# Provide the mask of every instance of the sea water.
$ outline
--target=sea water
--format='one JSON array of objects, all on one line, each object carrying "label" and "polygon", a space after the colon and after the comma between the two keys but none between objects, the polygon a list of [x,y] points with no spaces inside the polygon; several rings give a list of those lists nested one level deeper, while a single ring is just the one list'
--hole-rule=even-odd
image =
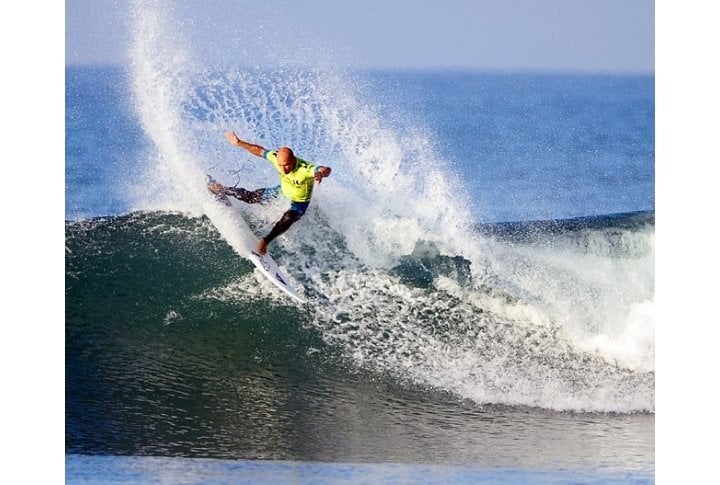
[{"label": "sea water", "polygon": [[[233,481],[305,482],[652,481],[654,476],[654,77],[644,76],[505,73],[353,71],[204,66],[192,60],[172,22],[148,7],[136,17],[128,66],[68,66],[66,75],[66,460],[68,482],[132,482],[217,483]],[[271,253],[309,304],[298,307],[253,273],[253,265],[233,251],[230,229],[216,226],[205,212],[204,173],[211,173],[226,184],[255,188],[277,183],[271,166],[226,143],[224,129],[265,147],[292,146],[302,158],[333,167],[333,175],[318,186],[307,216],[271,245]],[[256,233],[266,233],[286,208],[281,203],[242,208]]]}]

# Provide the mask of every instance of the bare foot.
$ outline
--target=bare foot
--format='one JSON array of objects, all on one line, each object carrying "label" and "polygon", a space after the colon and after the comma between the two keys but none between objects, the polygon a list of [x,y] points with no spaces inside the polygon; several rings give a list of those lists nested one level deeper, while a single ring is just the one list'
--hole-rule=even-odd
[{"label": "bare foot", "polygon": [[211,192],[217,194],[223,194],[224,192],[225,187],[223,185],[216,182],[211,182],[213,183],[208,184],[208,187]]},{"label": "bare foot", "polygon": [[257,247],[257,252],[262,255],[265,255],[267,252],[267,248],[268,244],[264,239],[260,239],[259,243]]}]

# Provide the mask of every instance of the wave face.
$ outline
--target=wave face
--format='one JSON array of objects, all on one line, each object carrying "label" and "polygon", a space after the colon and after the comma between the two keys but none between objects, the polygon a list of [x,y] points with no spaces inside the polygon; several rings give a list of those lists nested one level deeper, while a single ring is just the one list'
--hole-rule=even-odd
[{"label": "wave face", "polygon": [[[276,256],[309,303],[297,308],[260,275],[255,277],[252,264],[236,254],[207,217],[193,217],[182,213],[140,212],[125,216],[67,223],[67,295],[68,357],[94,346],[103,355],[113,347],[120,368],[135,360],[159,358],[155,344],[169,352],[179,352],[172,340],[201,330],[206,337],[191,344],[192,364],[215,369],[224,359],[213,342],[228,332],[243,343],[228,351],[243,361],[254,355],[264,355],[260,361],[290,352],[297,361],[332,362],[348,380],[357,373],[369,373],[382,381],[443,391],[478,404],[520,405],[557,410],[633,412],[654,410],[652,295],[647,294],[644,270],[652,266],[653,216],[633,214],[620,219],[601,218],[570,229],[564,221],[510,228],[505,225],[484,226],[478,230],[493,252],[478,279],[468,258],[443,255],[430,243],[422,243],[388,269],[365,264],[346,246],[343,235],[329,230],[319,211],[311,215],[307,226],[324,232],[321,243],[308,247],[296,239],[284,241]],[[296,368],[306,383],[316,380],[319,372],[312,364]],[[89,362],[78,359],[78,375],[85,375]]]},{"label": "wave face", "polygon": [[[637,343],[623,346],[644,315],[629,305],[625,331],[600,326],[601,314],[576,321],[577,329],[559,320],[592,309],[603,313],[599,298],[617,296],[613,288],[628,276],[627,261],[639,265],[652,251],[652,215],[631,215],[620,219],[602,218],[569,229],[567,222],[482,226],[478,231],[492,247],[505,247],[514,257],[498,252],[493,268],[511,260],[513,270],[477,281],[467,258],[442,255],[432,245],[422,244],[387,270],[364,264],[346,247],[343,235],[329,231],[316,212],[308,226],[326,228],[322,246],[297,252],[286,241],[277,255],[309,304],[297,307],[233,250],[206,216],[157,211],[66,223],[66,449],[72,453],[300,460],[436,463],[472,463],[489,466],[551,467],[560,464],[587,469],[610,463],[629,469],[652,469],[653,419],[654,372],[629,358],[641,356]],[[525,265],[532,263],[541,278],[552,272],[555,283],[533,294]],[[585,257],[604,269],[591,278],[573,267]],[[539,448],[534,444],[550,439],[563,445]],[[579,302],[574,308],[568,300],[549,299],[557,293]],[[507,439],[507,425],[525,440]]]}]

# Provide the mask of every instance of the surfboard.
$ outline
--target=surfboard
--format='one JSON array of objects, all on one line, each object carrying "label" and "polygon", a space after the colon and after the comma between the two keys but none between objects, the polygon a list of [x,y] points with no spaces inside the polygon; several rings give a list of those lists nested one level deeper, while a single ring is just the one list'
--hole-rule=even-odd
[{"label": "surfboard", "polygon": [[240,210],[236,205],[240,204],[240,201],[231,201],[230,198],[223,193],[216,193],[210,188],[210,184],[217,183],[212,176],[207,175],[207,186],[208,190],[215,200],[232,220],[235,223],[243,226],[240,231],[242,239],[242,255],[251,261],[263,276],[265,277],[285,294],[295,301],[302,304],[306,303],[298,294],[291,284],[289,279],[282,273],[275,262],[269,254],[261,255],[256,250],[259,240],[252,232],[244,219],[240,214]]}]

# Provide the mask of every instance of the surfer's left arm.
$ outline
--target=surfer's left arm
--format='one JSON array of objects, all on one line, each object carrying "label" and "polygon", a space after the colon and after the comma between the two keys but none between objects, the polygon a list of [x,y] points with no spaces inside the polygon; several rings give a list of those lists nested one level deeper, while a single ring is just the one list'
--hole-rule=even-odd
[{"label": "surfer's left arm", "polygon": [[315,169],[314,178],[316,182],[321,183],[322,179],[330,176],[332,170],[330,167],[324,166],[319,166]]},{"label": "surfer's left arm", "polygon": [[226,131],[225,134],[226,139],[232,144],[236,146],[244,149],[257,156],[262,158],[266,151],[264,147],[241,140],[234,132]]}]

